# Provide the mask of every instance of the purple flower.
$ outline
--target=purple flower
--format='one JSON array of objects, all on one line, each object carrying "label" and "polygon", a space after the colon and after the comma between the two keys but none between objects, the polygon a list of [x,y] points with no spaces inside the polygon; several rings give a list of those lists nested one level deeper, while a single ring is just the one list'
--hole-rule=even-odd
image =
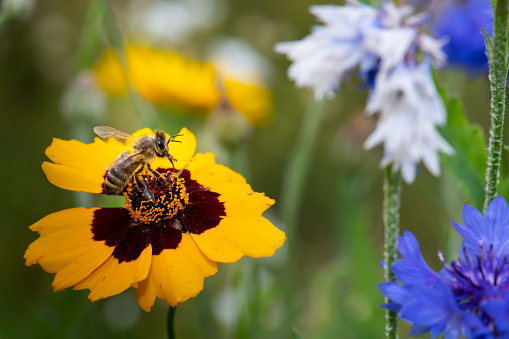
[{"label": "purple flower", "polygon": [[503,197],[496,197],[489,206],[485,216],[469,205],[465,205],[463,212],[464,225],[452,224],[464,239],[458,260],[447,264],[439,251],[444,268],[439,274],[431,270],[422,257],[417,239],[411,232],[406,231],[403,237],[399,237],[398,247],[403,259],[398,259],[392,267],[397,279],[402,283],[388,282],[380,284],[381,291],[391,302],[382,306],[398,313],[402,319],[412,324],[411,337],[429,331],[433,339],[443,332],[446,339],[463,336],[467,338],[509,338],[509,207]]}]

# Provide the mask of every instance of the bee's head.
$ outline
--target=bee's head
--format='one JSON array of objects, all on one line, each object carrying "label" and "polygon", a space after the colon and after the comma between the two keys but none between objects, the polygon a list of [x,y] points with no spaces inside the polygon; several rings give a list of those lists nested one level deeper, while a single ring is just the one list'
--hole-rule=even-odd
[{"label": "bee's head", "polygon": [[154,144],[154,148],[155,152],[158,157],[168,157],[169,153],[168,152],[168,143],[166,139],[166,135],[163,131],[156,130],[155,133]]},{"label": "bee's head", "polygon": [[182,141],[174,140],[175,137],[180,136],[182,136],[180,134],[171,136],[167,139],[165,133],[161,131],[157,130],[155,132],[154,146],[155,152],[158,157],[166,158],[173,162],[173,160],[176,160],[173,156],[169,154],[169,148],[168,146],[170,141],[175,142],[180,142]]}]

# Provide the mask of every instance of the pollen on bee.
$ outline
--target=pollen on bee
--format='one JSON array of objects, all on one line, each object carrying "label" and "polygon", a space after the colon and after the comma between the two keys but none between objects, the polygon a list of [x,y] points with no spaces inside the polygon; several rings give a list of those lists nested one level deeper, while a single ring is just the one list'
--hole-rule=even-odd
[{"label": "pollen on bee", "polygon": [[129,212],[131,216],[136,222],[148,225],[156,224],[162,221],[169,220],[175,217],[179,211],[183,210],[188,203],[189,198],[186,192],[185,182],[183,178],[179,178],[176,174],[172,173],[161,174],[167,183],[166,185],[161,183],[153,177],[148,175],[143,177],[147,183],[147,187],[154,195],[154,201],[147,200],[146,198],[133,183],[130,183],[124,193],[126,200],[124,206]]}]

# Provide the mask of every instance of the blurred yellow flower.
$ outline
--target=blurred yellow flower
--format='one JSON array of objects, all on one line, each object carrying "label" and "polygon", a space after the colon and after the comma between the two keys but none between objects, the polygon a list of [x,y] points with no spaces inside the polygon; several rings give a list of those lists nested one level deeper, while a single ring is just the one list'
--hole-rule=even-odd
[{"label": "blurred yellow flower", "polygon": [[[227,97],[235,109],[244,115],[255,126],[263,125],[269,120],[272,109],[272,97],[270,91],[262,84],[250,83],[248,78],[244,83],[225,74],[219,77],[215,68],[211,63],[189,60],[171,50],[160,50],[147,46],[128,44],[126,49],[127,63],[126,74],[130,82],[140,94],[155,104],[165,106],[190,108],[208,113],[214,109],[219,102],[220,94],[216,81],[221,80]],[[114,50],[107,49],[97,65],[95,71],[98,82],[105,92],[112,96],[124,96],[127,90],[124,72]]]}]

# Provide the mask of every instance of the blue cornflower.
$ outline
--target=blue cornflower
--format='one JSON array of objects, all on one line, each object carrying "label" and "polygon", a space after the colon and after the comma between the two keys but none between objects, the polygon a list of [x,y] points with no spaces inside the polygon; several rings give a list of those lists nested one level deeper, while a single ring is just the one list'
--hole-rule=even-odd
[{"label": "blue cornflower", "polygon": [[464,225],[453,223],[454,227],[464,239],[458,260],[448,264],[444,262],[442,252],[438,254],[445,268],[439,273],[434,272],[426,263],[421,255],[418,241],[411,232],[405,231],[403,237],[399,237],[398,250],[404,259],[398,259],[392,267],[397,279],[402,283],[388,282],[380,284],[381,291],[391,302],[382,306],[399,313],[402,319],[412,324],[411,336],[427,332],[434,338],[443,332],[446,339],[458,338],[462,335],[467,338],[509,338],[509,206],[503,197],[497,197],[490,204],[484,216],[472,206],[466,205],[463,210]]},{"label": "blue cornflower", "polygon": [[433,35],[438,38],[447,37],[450,41],[443,47],[443,51],[447,54],[447,64],[451,66],[463,68],[472,75],[482,74],[489,71],[488,60],[486,54],[485,39],[480,29],[485,29],[491,37],[493,26],[493,14],[492,5],[490,0],[449,0],[440,7],[434,17],[432,24]]}]

